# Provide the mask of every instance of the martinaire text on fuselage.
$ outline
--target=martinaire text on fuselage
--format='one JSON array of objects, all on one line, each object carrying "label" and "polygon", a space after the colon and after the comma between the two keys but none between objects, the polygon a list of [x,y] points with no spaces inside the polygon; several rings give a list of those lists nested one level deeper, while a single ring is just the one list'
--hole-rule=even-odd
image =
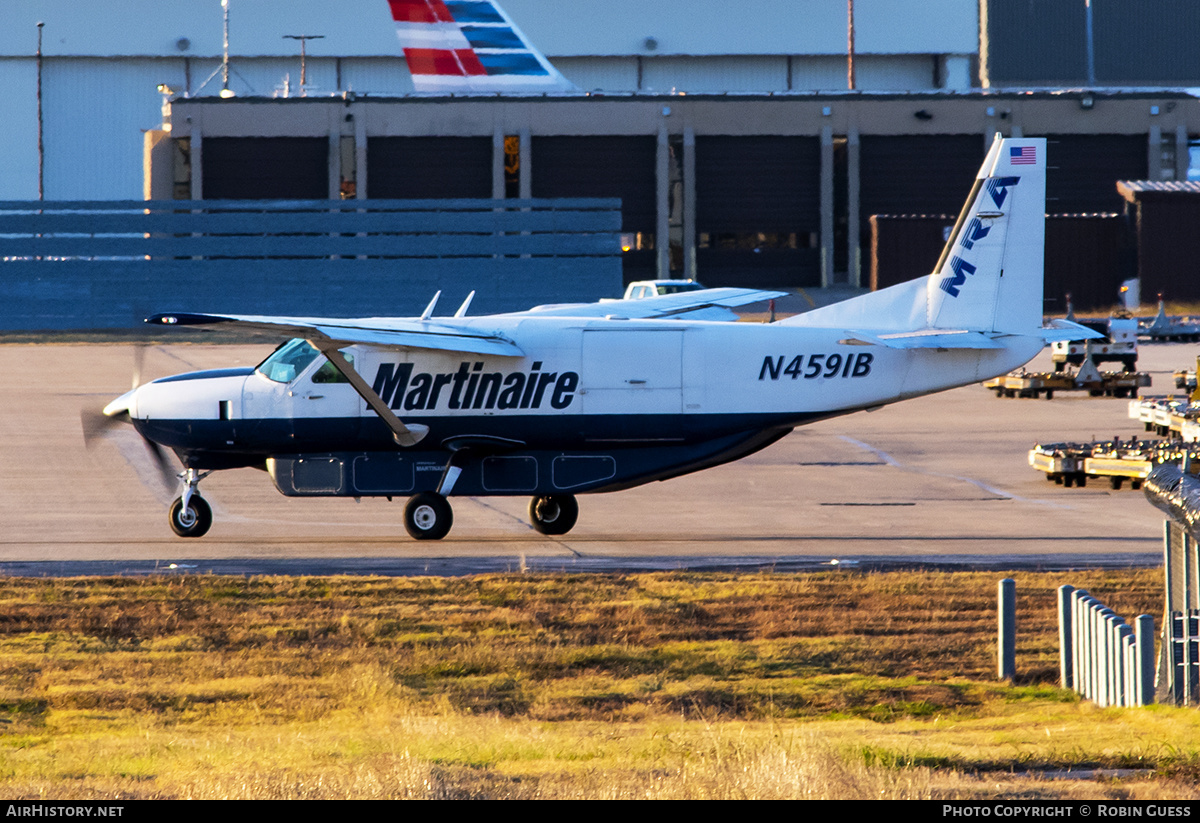
[{"label": "martinaire text on fuselage", "polygon": [[413,363],[381,363],[375,377],[373,389],[392,409],[409,411],[437,409],[442,402],[451,410],[540,409],[547,400],[551,408],[558,410],[566,409],[571,403],[579,386],[579,374],[573,371],[542,372],[543,361],[534,361],[528,372],[483,372],[484,362],[478,361],[472,363],[462,361],[457,371],[446,373],[413,372]]}]

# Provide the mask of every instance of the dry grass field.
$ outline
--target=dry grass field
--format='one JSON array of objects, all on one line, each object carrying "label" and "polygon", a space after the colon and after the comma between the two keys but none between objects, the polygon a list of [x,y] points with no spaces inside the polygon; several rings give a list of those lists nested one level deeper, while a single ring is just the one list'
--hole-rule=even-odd
[{"label": "dry grass field", "polygon": [[[505,575],[458,578],[235,578],[204,576],[90,579],[0,579],[0,794],[8,798],[774,798],[1200,797],[1200,714],[1178,709],[1100,710],[1058,689],[1054,591],[1063,582],[1085,587],[1125,617],[1160,609],[1160,571],[1013,572],[1018,588],[1018,682],[995,681],[996,574],[931,572],[764,574]],[[1054,779],[1059,771],[1091,779]]]}]

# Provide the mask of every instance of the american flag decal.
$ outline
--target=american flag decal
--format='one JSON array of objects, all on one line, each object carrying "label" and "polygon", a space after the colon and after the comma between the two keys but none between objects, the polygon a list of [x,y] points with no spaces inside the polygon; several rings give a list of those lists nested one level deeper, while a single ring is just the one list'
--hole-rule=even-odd
[{"label": "american flag decal", "polygon": [[1036,152],[1036,147],[1032,146],[1024,147],[1013,147],[1009,149],[1010,153],[1010,165],[1033,165],[1037,163]]}]

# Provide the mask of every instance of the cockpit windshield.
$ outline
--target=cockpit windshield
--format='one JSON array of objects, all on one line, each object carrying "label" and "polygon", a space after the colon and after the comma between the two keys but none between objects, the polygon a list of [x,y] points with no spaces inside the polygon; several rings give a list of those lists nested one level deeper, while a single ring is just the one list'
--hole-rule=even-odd
[{"label": "cockpit windshield", "polygon": [[294,339],[282,345],[257,367],[256,371],[271,380],[283,383],[291,382],[320,355],[320,352],[307,341],[302,339]]}]

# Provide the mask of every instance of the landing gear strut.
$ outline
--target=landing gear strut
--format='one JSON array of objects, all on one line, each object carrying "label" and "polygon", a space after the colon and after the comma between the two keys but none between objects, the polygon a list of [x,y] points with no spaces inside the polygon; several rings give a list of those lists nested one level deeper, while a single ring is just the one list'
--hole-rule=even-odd
[{"label": "landing gear strut", "polygon": [[551,495],[531,498],[529,508],[529,516],[534,529],[545,535],[563,535],[570,531],[576,523],[579,511],[576,499],[573,495]]},{"label": "landing gear strut", "polygon": [[208,472],[200,474],[194,469],[189,468],[179,475],[185,484],[184,493],[172,503],[169,514],[169,522],[172,529],[178,536],[191,538],[200,537],[207,533],[212,524],[212,515],[211,506],[198,494],[198,482],[207,476]]}]

